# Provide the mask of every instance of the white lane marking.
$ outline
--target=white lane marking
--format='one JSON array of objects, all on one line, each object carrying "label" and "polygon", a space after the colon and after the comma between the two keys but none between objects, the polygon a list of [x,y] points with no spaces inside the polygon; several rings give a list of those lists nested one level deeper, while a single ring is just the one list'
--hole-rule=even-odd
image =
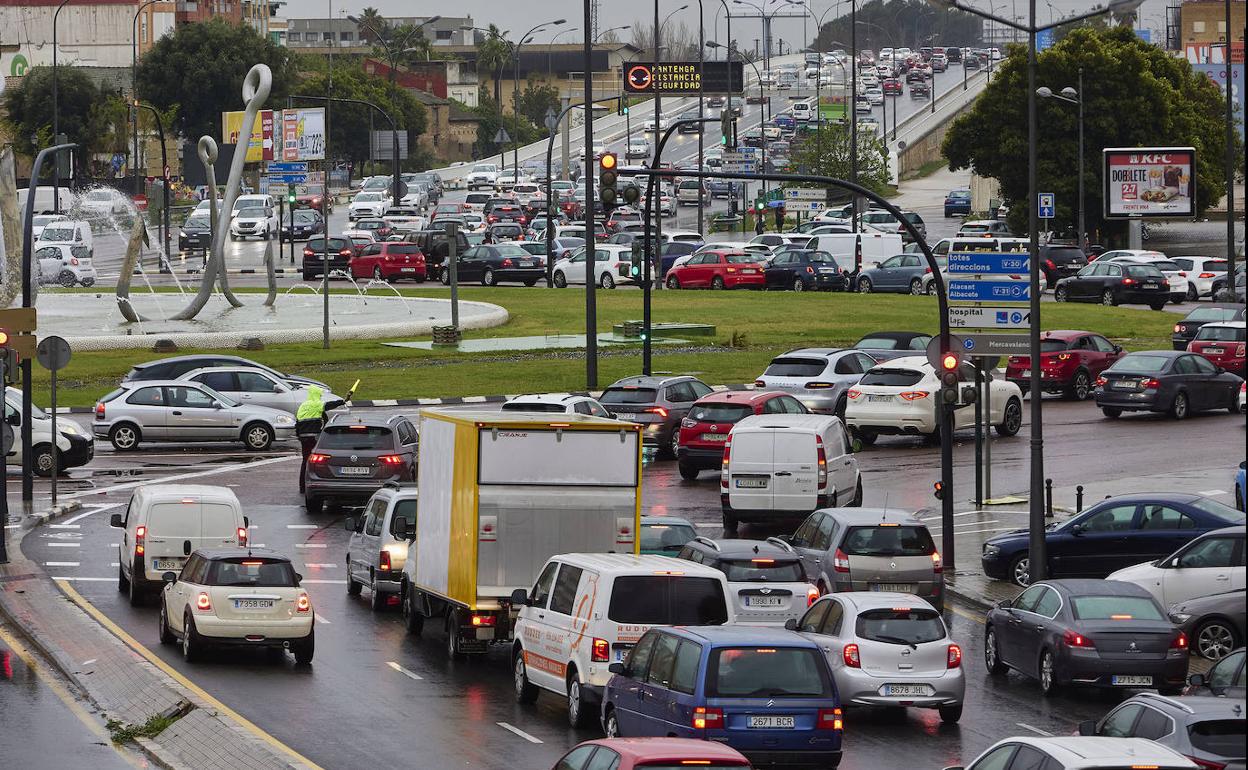
[{"label": "white lane marking", "polygon": [[115,548],[119,547],[119,543],[109,543],[107,547],[111,548]]},{"label": "white lane marking", "polygon": [[294,544],[296,548],[328,548],[327,544],[321,543],[302,543],[298,544]]},{"label": "white lane marking", "polygon": [[1224,490],[1207,490],[1196,493],[1205,496],[1213,496],[1222,495],[1228,493]]},{"label": "white lane marking", "polygon": [[327,620],[319,613],[314,613],[314,618],[317,622],[328,625],[331,624],[331,621]]},{"label": "white lane marking", "polygon": [[392,661],[388,661],[387,666],[411,679],[419,681],[423,679],[421,676],[403,667],[396,662]]},{"label": "white lane marking", "polygon": [[312,529],[314,530],[319,528],[319,525],[313,524],[287,524],[285,528],[292,529]]},{"label": "white lane marking", "polygon": [[1052,737],[1053,733],[1044,730],[1021,722],[1016,722],[1017,725],[1022,728],[1043,736]]},{"label": "white lane marking", "polygon": [[80,566],[80,562],[71,562],[50,561],[44,562],[44,566],[49,567],[76,567]]},{"label": "white lane marking", "polygon": [[116,581],[116,577],[85,577],[63,576],[52,576],[51,579],[55,581],[97,582],[111,582]]},{"label": "white lane marking", "polygon": [[94,658],[81,663],[82,666],[86,666],[91,664],[99,660]]},{"label": "white lane marking", "polygon": [[300,582],[303,584],[319,584],[340,585],[344,585],[348,582],[346,580],[326,579],[305,579]]},{"label": "white lane marking", "polygon": [[117,562],[112,562],[108,565],[111,567],[118,567],[121,565]]},{"label": "white lane marking", "polygon": [[79,529],[81,525],[75,524],[53,524],[48,526],[51,529]]},{"label": "white lane marking", "polygon": [[48,547],[71,547],[76,548],[81,546],[81,544],[77,542],[50,542],[45,544]]},{"label": "white lane marking", "polygon": [[72,517],[66,520],[63,525],[53,525],[56,526],[66,526],[71,525],[87,516],[106,510],[119,507],[127,504],[125,503],[116,503],[112,504],[96,505],[90,506],[91,510],[87,510]]},{"label": "white lane marking", "polygon": [[9,530],[14,530],[19,528],[21,526],[18,524],[8,524],[10,525],[5,525],[4,529]]},{"label": "white lane marking", "polygon": [[249,468],[255,468],[296,459],[300,459],[300,455],[287,455],[244,463],[240,463],[217,467],[212,469],[179,474],[158,479],[149,479],[119,484],[103,489],[87,491],[64,496],[64,499],[75,499],[97,495],[102,495],[153,484],[164,484],[186,479],[204,477],[239,471],[244,471]]},{"label": "white lane marking", "polygon": [[543,741],[516,727],[506,722],[497,722],[496,724],[504,729],[509,731],[531,743],[538,744],[542,744]]}]

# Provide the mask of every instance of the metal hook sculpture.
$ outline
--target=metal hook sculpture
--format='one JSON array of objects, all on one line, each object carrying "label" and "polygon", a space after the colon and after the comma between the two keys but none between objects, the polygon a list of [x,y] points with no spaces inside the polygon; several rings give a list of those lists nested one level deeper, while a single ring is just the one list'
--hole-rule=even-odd
[{"label": "metal hook sculpture", "polygon": [[[277,293],[277,285],[274,267],[274,250],[272,240],[268,240],[266,246],[264,260],[267,276],[268,293],[266,299],[263,304],[266,307],[274,307]],[[280,244],[280,234],[278,243]]]},{"label": "metal hook sculpture", "polygon": [[251,68],[244,81],[242,91],[245,107],[239,144],[236,148],[232,161],[220,212],[216,211],[215,163],[217,156],[216,142],[209,136],[201,137],[197,151],[207,173],[210,198],[210,214],[214,227],[212,234],[210,255],[196,296],[182,312],[175,316],[172,320],[188,320],[193,318],[203,309],[211,295],[213,284],[219,282],[222,293],[232,306],[241,308],[242,304],[229,289],[224,260],[224,244],[234,203],[238,197],[247,152],[250,130],[260,109],[270,95],[272,80],[271,71],[267,65],[257,64]]},{"label": "metal hook sculpture", "polygon": [[140,255],[142,246],[149,244],[149,236],[143,218],[136,213],[132,223],[130,236],[121,267],[115,291],[118,308],[125,321],[132,323],[149,320],[136,312],[129,297],[131,279]]},{"label": "metal hook sculpture", "polygon": [[0,227],[3,231],[3,263],[0,267],[2,282],[0,286],[0,308],[7,308],[14,301],[21,289],[21,265],[23,253],[23,233],[17,200],[15,166],[12,147],[4,147],[0,152]]}]

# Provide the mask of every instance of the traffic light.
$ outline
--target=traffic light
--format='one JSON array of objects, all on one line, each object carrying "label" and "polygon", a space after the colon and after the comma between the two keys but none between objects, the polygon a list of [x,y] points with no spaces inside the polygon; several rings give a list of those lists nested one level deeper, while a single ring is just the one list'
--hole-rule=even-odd
[{"label": "traffic light", "polygon": [[943,482],[939,481],[935,481],[933,485],[933,494],[935,498],[939,500],[943,499]]},{"label": "traffic light", "polygon": [[618,101],[617,111],[617,115],[623,116],[627,116],[629,111],[629,106],[625,98],[621,97]]},{"label": "traffic light", "polygon": [[287,194],[287,202],[289,206],[293,209],[296,203],[296,192],[293,188],[289,188]]},{"label": "traffic light", "polygon": [[634,240],[631,246],[629,275],[634,280],[640,280],[642,275],[644,254],[643,253],[643,243],[639,240]]},{"label": "traffic light", "polygon": [[731,109],[725,109],[721,111],[721,143],[726,149],[735,151],[737,148],[736,122]]},{"label": "traffic light", "polygon": [[939,377],[941,385],[941,400],[946,404],[952,406],[957,404],[959,400],[959,369],[961,362],[959,354],[953,351],[944,351],[939,358],[940,366]]},{"label": "traffic light", "polygon": [[630,183],[624,187],[621,196],[626,205],[632,206],[636,206],[640,200],[641,192],[639,187],[634,183]]},{"label": "traffic light", "polygon": [[609,211],[615,207],[620,200],[616,186],[618,177],[617,170],[617,154],[610,152],[604,152],[599,159],[600,170],[599,183],[599,199],[605,209]]}]

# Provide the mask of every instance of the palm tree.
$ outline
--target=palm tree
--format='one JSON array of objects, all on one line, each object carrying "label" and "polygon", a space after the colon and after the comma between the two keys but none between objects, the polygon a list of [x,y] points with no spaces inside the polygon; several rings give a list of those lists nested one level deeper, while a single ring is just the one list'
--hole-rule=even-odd
[{"label": "palm tree", "polygon": [[367,7],[360,13],[358,26],[361,38],[366,41],[371,41],[379,35],[384,36],[389,24],[375,7]]},{"label": "palm tree", "polygon": [[501,105],[501,79],[503,67],[510,62],[512,50],[511,45],[503,39],[497,25],[491,24],[485,37],[477,46],[477,63],[478,69],[490,72],[493,82],[494,102]]}]

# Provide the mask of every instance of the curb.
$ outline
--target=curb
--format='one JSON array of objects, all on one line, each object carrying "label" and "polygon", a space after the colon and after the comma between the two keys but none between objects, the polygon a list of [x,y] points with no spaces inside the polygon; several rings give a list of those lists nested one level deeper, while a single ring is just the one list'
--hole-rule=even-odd
[{"label": "curb", "polygon": [[35,513],[32,514],[23,521],[23,529],[30,529],[46,523],[51,520],[62,517],[70,513],[78,511],[83,507],[81,503],[78,499],[49,508],[48,510]]},{"label": "curb", "polygon": [[974,608],[986,611],[992,609],[994,605],[983,597],[958,589],[956,582],[946,581],[945,586],[946,594]]}]

